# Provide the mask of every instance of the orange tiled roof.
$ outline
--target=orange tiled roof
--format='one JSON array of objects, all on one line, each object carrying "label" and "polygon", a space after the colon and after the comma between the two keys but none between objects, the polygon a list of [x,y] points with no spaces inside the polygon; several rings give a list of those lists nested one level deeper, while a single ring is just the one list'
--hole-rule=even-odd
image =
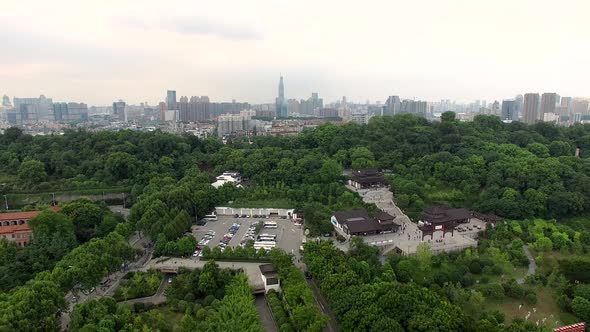
[{"label": "orange tiled roof", "polygon": [[[35,217],[41,213],[43,211],[29,211],[25,212],[16,212],[4,213],[0,213],[0,221],[22,220],[27,220]],[[57,212],[61,210],[61,208],[57,207],[50,207],[49,209],[55,212]]]},{"label": "orange tiled roof", "polygon": [[0,228],[0,235],[5,234],[11,234],[19,232],[27,232],[31,231],[31,229],[29,225],[25,223],[25,224],[20,225],[2,226]]}]

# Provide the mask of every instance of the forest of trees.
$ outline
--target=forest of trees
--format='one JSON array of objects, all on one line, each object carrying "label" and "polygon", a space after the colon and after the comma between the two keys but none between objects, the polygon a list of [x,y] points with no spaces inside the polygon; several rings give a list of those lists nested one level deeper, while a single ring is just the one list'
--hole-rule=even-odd
[{"label": "forest of trees", "polygon": [[[156,255],[187,256],[194,248],[194,238],[182,236],[197,218],[210,212],[217,204],[260,202],[289,205],[305,213],[305,226],[313,237],[333,230],[328,218],[334,210],[358,208],[376,209],[344,187],[343,169],[374,167],[384,169],[398,205],[413,218],[427,205],[438,204],[467,207],[485,213],[494,213],[511,220],[509,232],[502,227],[486,235],[477,250],[477,259],[465,255],[432,257],[429,270],[419,259],[390,258],[381,264],[372,248],[357,243],[348,256],[324,243],[308,245],[304,259],[336,313],[343,330],[402,330],[419,331],[426,326],[439,326],[439,330],[483,330],[482,324],[492,324],[488,330],[525,331],[529,325],[504,321],[498,314],[470,313],[464,304],[481,300],[463,293],[468,288],[485,297],[513,294],[534,302],[531,285],[516,287],[508,281],[488,287],[488,283],[475,287],[472,278],[491,279],[510,268],[526,264],[519,246],[528,243],[548,269],[538,284],[559,287],[560,308],[581,318],[588,317],[590,302],[585,286],[575,287],[575,282],[585,284],[589,238],[587,213],[590,201],[590,125],[577,124],[571,127],[558,127],[547,122],[530,125],[515,122],[507,124],[492,116],[479,115],[471,122],[459,122],[450,111],[435,123],[410,115],[373,117],[367,126],[351,123],[339,126],[328,124],[288,137],[261,136],[249,141],[237,139],[226,145],[216,138],[200,139],[191,135],[179,136],[159,132],[144,133],[131,131],[103,132],[68,131],[64,135],[30,136],[13,127],[0,136],[0,194],[87,189],[128,188],[131,213],[127,222],[102,205],[82,199],[63,205],[59,213],[47,211],[31,222],[35,240],[23,249],[0,239],[0,330],[56,330],[59,311],[64,310],[63,294],[76,285],[89,289],[135,254],[125,240],[136,229],[153,238]],[[243,190],[229,185],[216,189],[209,185],[218,173],[230,169],[239,171],[246,181]],[[551,262],[551,252],[568,253],[572,256]],[[418,279],[424,280],[443,289],[426,289]],[[444,283],[456,285],[451,296]],[[102,303],[114,315],[111,302]],[[239,294],[227,300],[241,302]],[[402,302],[408,306],[390,312]]]}]

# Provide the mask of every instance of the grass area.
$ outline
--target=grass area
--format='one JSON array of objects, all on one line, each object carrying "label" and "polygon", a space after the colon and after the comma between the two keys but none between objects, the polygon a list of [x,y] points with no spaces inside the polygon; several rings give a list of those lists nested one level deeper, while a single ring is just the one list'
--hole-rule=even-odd
[{"label": "grass area", "polygon": [[[506,272],[502,275],[487,275],[488,281],[489,279],[488,283],[501,283],[508,280],[512,278],[516,279],[525,278],[526,275],[528,270],[528,267],[522,267],[519,266],[515,267],[510,271]],[[480,276],[476,276],[476,280],[481,278]]]},{"label": "grass area", "polygon": [[[545,325],[552,328],[574,323],[576,322],[576,318],[571,314],[562,312],[555,301],[552,289],[542,286],[532,288],[536,291],[538,300],[536,304],[532,305],[528,304],[523,301],[506,297],[501,300],[486,299],[484,306],[484,310],[498,310],[504,314],[507,322],[516,318],[520,318],[524,319],[526,315],[530,312],[530,316],[528,320],[534,322],[539,321],[539,325],[546,318]],[[520,309],[518,307],[522,305]]]},{"label": "grass area", "polygon": [[274,208],[289,209],[295,207],[295,203],[288,199],[267,199],[265,200],[239,200],[235,201],[229,205],[229,207],[238,208]]}]

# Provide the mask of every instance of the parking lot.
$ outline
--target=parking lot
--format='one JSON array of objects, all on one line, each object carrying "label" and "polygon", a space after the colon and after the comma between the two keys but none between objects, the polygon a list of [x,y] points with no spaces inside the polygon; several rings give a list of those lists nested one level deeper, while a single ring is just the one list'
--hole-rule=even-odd
[{"label": "parking lot", "polygon": [[271,229],[262,228],[259,234],[265,234],[276,235],[276,246],[288,253],[294,253],[298,258],[298,253],[302,240],[302,226],[294,224],[291,219],[283,219],[280,217],[266,218],[240,217],[220,215],[216,221],[208,221],[204,226],[193,226],[193,234],[198,241],[201,241],[208,233],[212,235],[209,241],[205,244],[212,249],[220,243],[229,232],[234,224],[240,225],[226,245],[228,246],[235,247],[240,245],[240,243],[244,238],[250,227],[256,225],[260,221],[273,221],[277,223],[277,228]]}]

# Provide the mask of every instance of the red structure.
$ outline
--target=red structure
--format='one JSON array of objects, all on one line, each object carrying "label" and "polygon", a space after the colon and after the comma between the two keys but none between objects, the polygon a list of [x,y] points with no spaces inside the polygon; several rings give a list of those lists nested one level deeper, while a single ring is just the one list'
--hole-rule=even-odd
[{"label": "red structure", "polygon": [[585,332],[585,323],[579,323],[571,325],[562,327],[561,327],[554,329],[554,332]]},{"label": "red structure", "polygon": [[[13,242],[20,246],[26,246],[30,241],[32,231],[27,222],[38,215],[43,211],[29,211],[27,212],[22,212],[0,213],[0,237]],[[58,207],[49,208],[56,212],[62,209]]]}]

